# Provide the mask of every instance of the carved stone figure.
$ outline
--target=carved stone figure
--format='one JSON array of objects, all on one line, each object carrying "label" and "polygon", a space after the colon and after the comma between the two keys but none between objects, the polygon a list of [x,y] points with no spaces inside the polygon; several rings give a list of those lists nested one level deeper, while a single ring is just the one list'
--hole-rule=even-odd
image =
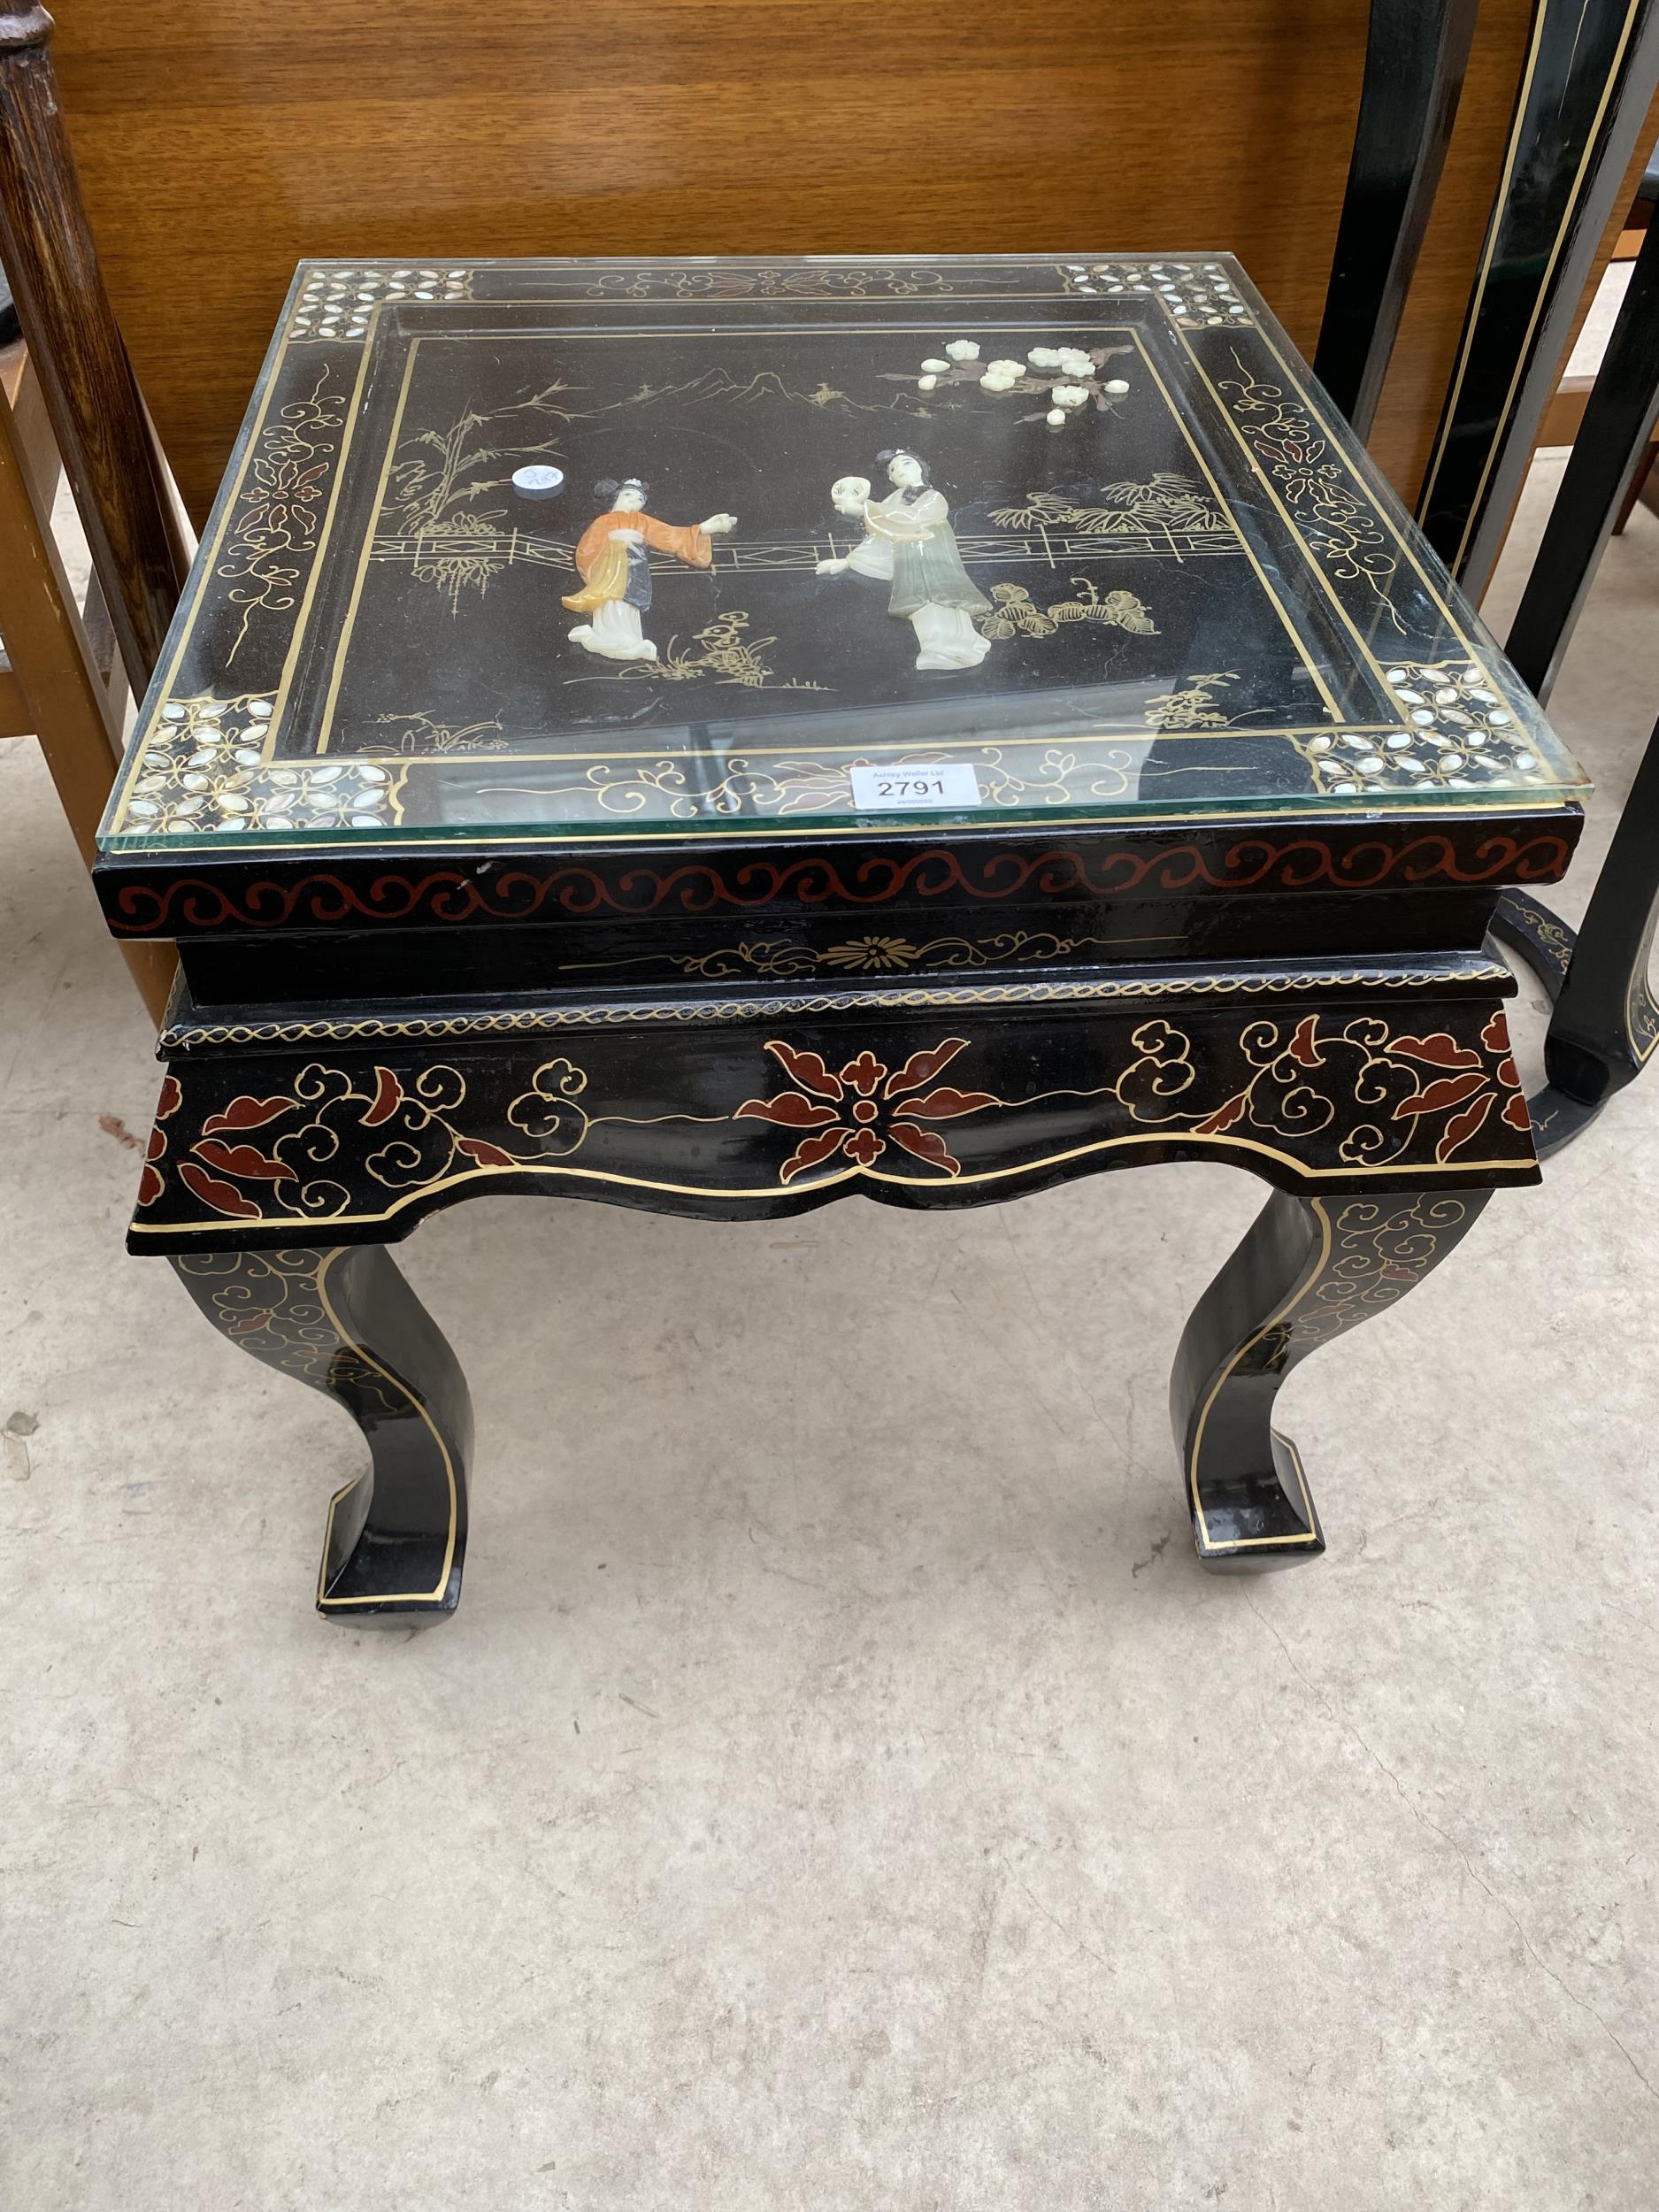
[{"label": "carved stone figure", "polygon": [[655,660],[657,646],[641,634],[641,614],[651,605],[652,588],[647,548],[668,554],[694,567],[709,567],[712,557],[711,537],[734,527],[735,516],[718,512],[695,526],[670,526],[644,511],[649,488],[641,479],[603,480],[595,486],[595,496],[611,503],[588,526],[575,549],[574,561],[584,583],[581,589],[563,598],[562,604],[573,612],[594,617],[569,631],[570,639],[590,653],[614,660]]},{"label": "carved stone figure", "polygon": [[972,615],[988,611],[991,603],[969,577],[962,562],[943,495],[933,487],[926,463],[902,448],[878,455],[895,489],[879,501],[871,499],[871,480],[858,476],[839,479],[830,495],[839,511],[862,518],[866,534],[849,557],[817,563],[817,574],[837,575],[849,572],[891,583],[888,613],[910,619],[918,641],[917,669],[924,671],[959,671],[978,666],[990,649],[990,641],[973,627]]}]

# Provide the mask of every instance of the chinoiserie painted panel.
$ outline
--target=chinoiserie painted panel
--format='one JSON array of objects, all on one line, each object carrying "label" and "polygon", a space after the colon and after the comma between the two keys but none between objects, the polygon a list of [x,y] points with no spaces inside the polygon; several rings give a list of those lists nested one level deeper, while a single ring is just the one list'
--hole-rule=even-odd
[{"label": "chinoiserie painted panel", "polygon": [[104,831],[116,849],[369,843],[458,834],[486,841],[855,833],[870,812],[854,787],[860,765],[955,766],[977,819],[1152,820],[1265,811],[1479,809],[1570,798],[1583,780],[1300,366],[1241,271],[1223,257],[788,264],[311,264],[301,269]]}]

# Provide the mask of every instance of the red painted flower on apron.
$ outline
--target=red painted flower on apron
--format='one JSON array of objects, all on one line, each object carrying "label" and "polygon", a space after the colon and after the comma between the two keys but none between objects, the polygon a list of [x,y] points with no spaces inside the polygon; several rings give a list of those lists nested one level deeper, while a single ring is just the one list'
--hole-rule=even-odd
[{"label": "red painted flower on apron", "polygon": [[765,1046],[797,1087],[766,1099],[748,1099],[737,1110],[737,1118],[757,1118],[803,1133],[799,1145],[779,1171],[783,1184],[838,1156],[866,1171],[893,1146],[953,1177],[962,1171],[938,1130],[920,1125],[961,1117],[1002,1102],[991,1094],[933,1086],[935,1076],[968,1045],[965,1039],[947,1039],[935,1048],[914,1053],[895,1071],[866,1048],[835,1071],[818,1054],[771,1040]]}]

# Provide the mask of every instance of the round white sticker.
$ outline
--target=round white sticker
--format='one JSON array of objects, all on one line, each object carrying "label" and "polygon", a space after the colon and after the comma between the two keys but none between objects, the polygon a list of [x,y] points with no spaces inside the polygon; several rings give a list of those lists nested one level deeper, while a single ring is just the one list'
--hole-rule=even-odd
[{"label": "round white sticker", "polygon": [[565,472],[557,467],[546,465],[529,465],[513,472],[511,480],[515,488],[528,498],[549,498],[558,492],[565,481]]}]

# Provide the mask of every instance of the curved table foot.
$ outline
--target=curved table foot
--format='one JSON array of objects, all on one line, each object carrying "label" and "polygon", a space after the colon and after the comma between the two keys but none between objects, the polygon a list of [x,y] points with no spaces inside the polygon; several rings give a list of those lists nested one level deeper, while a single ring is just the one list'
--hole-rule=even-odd
[{"label": "curved table foot", "polygon": [[1325,1543],[1296,1446],[1271,1426],[1272,1404],[1285,1376],[1310,1352],[1395,1302],[1454,1248],[1479,1216],[1490,1193],[1390,1192],[1376,1198],[1306,1200],[1277,1191],[1193,1312],[1179,1348],[1171,1384],[1171,1417],[1182,1456],[1197,1555],[1211,1572],[1262,1572],[1319,1556]]},{"label": "curved table foot", "polygon": [[465,1464],[471,1444],[472,1416],[465,1379],[448,1344],[382,1247],[220,1253],[174,1257],[173,1264],[202,1312],[240,1348],[334,1398],[351,1414],[369,1442],[372,1467],[336,1494],[329,1506],[316,1604],[325,1617],[363,1624],[446,1618],[458,1602],[466,1533]]}]

